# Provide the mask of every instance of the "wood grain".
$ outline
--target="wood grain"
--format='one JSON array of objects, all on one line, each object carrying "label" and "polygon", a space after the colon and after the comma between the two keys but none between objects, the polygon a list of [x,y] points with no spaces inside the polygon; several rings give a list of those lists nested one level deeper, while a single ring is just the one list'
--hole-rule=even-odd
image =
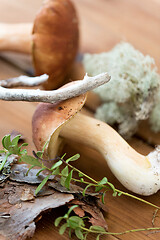
[{"label": "wood grain", "polygon": [[[155,58],[158,67],[160,70],[160,63],[159,59],[160,51],[160,13],[159,15],[160,4],[160,0],[79,0],[81,1],[73,0],[79,14],[81,35],[80,48],[80,52],[97,52],[106,51],[110,49],[117,43],[121,41],[128,41],[145,54],[149,54]],[[135,228],[151,227],[154,209],[135,200],[124,197],[119,197],[113,198],[111,192],[106,195],[106,204],[110,212],[106,216],[106,220],[109,226],[109,231],[117,232]],[[15,103],[0,101],[0,138],[14,129],[19,131],[24,134],[30,146],[29,153],[34,147],[32,142],[31,121],[32,115],[35,109],[35,105],[30,103],[13,102]],[[66,143],[64,151],[71,155],[80,151],[81,157],[80,161],[76,163],[76,166],[96,179],[100,179],[105,175],[118,188],[125,190],[123,186],[118,182],[108,168],[106,162],[100,154],[90,149],[74,144]],[[19,1],[13,0],[0,0],[0,21],[7,22],[22,22],[33,21],[35,15],[43,0],[23,0]],[[37,228],[33,240],[56,239],[64,240],[69,239],[67,233],[61,237],[58,233],[58,229],[54,228],[54,219],[61,214],[64,214],[64,209],[61,208],[45,214],[37,224]],[[14,61],[14,54],[10,64],[1,59],[0,62],[0,78],[3,79],[19,75],[23,73],[20,69],[12,64]],[[101,239],[142,240],[146,240],[151,239],[155,240],[160,239],[160,233],[153,233],[151,234],[144,232],[139,233],[114,237],[110,236]],[[134,138],[129,142],[137,151],[147,155],[153,148],[141,140]],[[159,205],[160,192],[150,197],[143,197],[147,200]],[[158,217],[155,220],[155,226],[160,226],[160,217],[158,213]],[[155,138],[153,134],[154,144],[159,143],[159,137]],[[141,128],[142,135],[146,132],[146,128]],[[15,55],[15,61],[24,61],[18,59],[19,57]],[[95,239],[94,235],[87,238],[90,239]],[[148,134],[152,137],[152,132]]]},{"label": "wood grain", "polygon": [[106,51],[110,49],[116,44],[121,41],[128,41],[145,54],[149,54],[154,57],[159,69],[160,65],[159,57],[160,49],[159,43],[160,39],[160,16],[159,11],[160,5],[160,1],[140,0],[142,1],[134,0],[87,0],[83,0],[79,1],[73,0],[76,6],[78,11],[81,25],[81,48],[83,52],[99,52]]}]

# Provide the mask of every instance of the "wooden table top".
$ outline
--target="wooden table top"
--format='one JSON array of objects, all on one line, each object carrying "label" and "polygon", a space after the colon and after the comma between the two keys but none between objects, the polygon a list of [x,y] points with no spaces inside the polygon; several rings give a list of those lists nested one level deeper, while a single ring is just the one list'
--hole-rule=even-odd
[{"label": "wooden table top", "polygon": [[[160,69],[160,0],[72,0],[76,7],[79,15],[81,36],[80,43],[80,52],[97,52],[108,51],[117,43],[123,41],[128,41],[145,54],[149,54],[154,58],[159,69]],[[109,231],[114,232],[119,232],[130,229],[152,227],[152,220],[155,209],[135,200],[125,197],[114,197],[107,195],[106,200],[106,204],[109,210],[106,216],[106,220],[109,227]],[[8,102],[0,101],[0,140],[6,134],[10,133],[14,129],[22,133],[29,144],[29,151],[35,148],[32,142],[31,123],[32,115],[35,109],[35,104],[31,103],[13,102]],[[85,147],[81,149],[75,145],[72,149],[67,145],[65,150],[71,153],[80,152],[81,158],[77,165],[82,170],[98,180],[105,176],[118,188],[127,191],[115,178],[109,170],[105,161],[101,155]],[[0,0],[0,22],[13,22],[11,23],[33,21],[35,15],[43,0],[23,0],[19,1],[13,0]],[[30,59],[19,55],[11,55],[0,53],[0,79],[5,79],[23,74],[30,70]],[[37,224],[36,231],[32,239],[34,240],[69,239],[67,234],[60,236],[57,229],[54,226],[54,216],[55,210],[50,213],[46,213]],[[139,130],[139,136],[132,138],[129,142],[139,153],[147,154],[154,148],[147,143],[146,139],[152,140],[153,144],[160,144],[160,135],[150,133],[150,130],[144,127]],[[104,237],[101,239],[112,239],[135,240],[160,239],[160,231],[158,232],[141,232],[123,235],[117,237],[113,236]],[[144,199],[160,206],[160,192],[149,197],[144,197]],[[155,226],[160,226],[160,214],[158,213],[155,219]],[[88,239],[96,239],[92,236],[89,236]]]}]

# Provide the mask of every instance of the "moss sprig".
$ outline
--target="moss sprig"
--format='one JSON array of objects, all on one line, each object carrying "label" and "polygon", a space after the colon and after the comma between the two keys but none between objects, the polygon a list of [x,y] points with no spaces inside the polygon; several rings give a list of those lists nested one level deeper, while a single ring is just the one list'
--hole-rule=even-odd
[{"label": "moss sprig", "polygon": [[[70,186],[71,182],[77,182],[82,183],[85,185],[84,189],[82,193],[84,197],[87,190],[90,188],[94,189],[95,193],[102,192],[102,202],[104,202],[105,195],[107,191],[111,190],[114,197],[124,195],[132,198],[142,202],[151,206],[157,209],[156,212],[160,207],[156,205],[138,197],[118,189],[104,177],[99,181],[97,181],[91,177],[81,171],[75,167],[71,165],[71,162],[75,161],[80,158],[80,154],[75,154],[75,155],[65,160],[66,153],[62,157],[58,157],[52,160],[54,164],[49,168],[44,165],[45,159],[43,159],[43,155],[47,142],[42,150],[37,152],[37,153],[33,151],[33,156],[28,155],[27,150],[22,148],[28,145],[27,143],[23,143],[23,144],[19,146],[19,140],[21,136],[19,135],[12,140],[10,135],[6,135],[2,140],[3,149],[0,152],[0,154],[4,154],[3,160],[0,164],[0,174],[3,170],[7,162],[8,157],[12,155],[17,155],[19,158],[19,160],[31,165],[26,174],[34,167],[39,168],[36,175],[39,176],[40,173],[46,170],[50,173],[42,180],[42,181],[38,186],[35,192],[36,196],[37,195],[52,175],[57,175],[60,179],[60,184],[68,190],[70,190]],[[60,227],[59,232],[62,235],[68,227],[69,229],[69,236],[71,237],[72,232],[74,232],[78,239],[85,240],[89,233],[96,234],[96,240],[99,240],[101,235],[120,235],[129,233],[133,233],[143,231],[160,230],[160,227],[155,227],[136,229],[127,230],[119,233],[107,232],[103,227],[99,226],[90,226],[88,229],[86,226],[86,217],[82,218],[78,216],[71,216],[71,213],[77,205],[73,205],[63,217],[60,217],[55,220],[55,226],[59,226],[62,220],[66,222]]]}]

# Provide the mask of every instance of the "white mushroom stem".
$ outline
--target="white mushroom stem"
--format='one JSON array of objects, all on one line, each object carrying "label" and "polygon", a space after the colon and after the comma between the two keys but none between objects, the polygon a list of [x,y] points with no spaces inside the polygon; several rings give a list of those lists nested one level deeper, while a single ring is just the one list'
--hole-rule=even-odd
[{"label": "white mushroom stem", "polygon": [[79,143],[82,143],[91,147],[97,150],[102,153],[106,160],[110,168],[113,173],[122,184],[128,189],[136,193],[143,195],[150,195],[156,193],[160,188],[160,158],[157,150],[147,156],[143,156],[137,152],[131,147],[128,144],[115,130],[105,123],[90,117],[89,117],[79,113],[69,121],[64,127],[60,133],[61,136]]},{"label": "white mushroom stem", "polygon": [[33,25],[32,23],[28,23],[10,24],[0,23],[0,51],[14,51],[19,52],[26,53],[30,54],[32,49],[31,45],[32,43],[32,31]]},{"label": "white mushroom stem", "polygon": [[21,86],[26,86],[31,87],[40,85],[48,80],[48,76],[47,74],[43,74],[43,75],[35,77],[30,77],[22,75],[22,76],[17,77],[5,80],[0,80],[0,86],[2,87],[9,88]]},{"label": "white mushroom stem", "polygon": [[73,85],[68,85],[67,87],[56,90],[51,91],[37,90],[16,89],[7,89],[3,87],[0,86],[0,98],[1,100],[10,101],[21,101],[36,102],[40,102],[53,103],[64,100],[74,97],[78,96],[99,86],[103,84],[108,82],[110,80],[110,76],[106,73],[102,73],[94,77],[88,77],[86,74],[83,80],[75,81]]}]

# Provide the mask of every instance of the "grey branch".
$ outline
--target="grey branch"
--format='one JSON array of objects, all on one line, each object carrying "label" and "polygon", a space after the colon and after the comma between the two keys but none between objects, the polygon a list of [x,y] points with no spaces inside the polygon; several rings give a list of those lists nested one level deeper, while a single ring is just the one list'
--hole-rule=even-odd
[{"label": "grey branch", "polygon": [[83,80],[75,81],[74,84],[69,85],[64,88],[61,88],[57,90],[48,91],[40,90],[36,90],[16,89],[7,89],[3,87],[0,86],[0,98],[1,100],[10,101],[18,101],[39,102],[54,103],[56,102],[65,100],[74,97],[78,96],[97,87],[106,83],[110,80],[110,76],[106,73],[102,73],[94,77],[90,77],[86,74]]},{"label": "grey branch", "polygon": [[5,80],[0,80],[0,86],[2,87],[9,88],[23,86],[27,86],[31,87],[40,85],[48,80],[48,76],[47,74],[43,74],[43,75],[35,77],[21,76]]}]

